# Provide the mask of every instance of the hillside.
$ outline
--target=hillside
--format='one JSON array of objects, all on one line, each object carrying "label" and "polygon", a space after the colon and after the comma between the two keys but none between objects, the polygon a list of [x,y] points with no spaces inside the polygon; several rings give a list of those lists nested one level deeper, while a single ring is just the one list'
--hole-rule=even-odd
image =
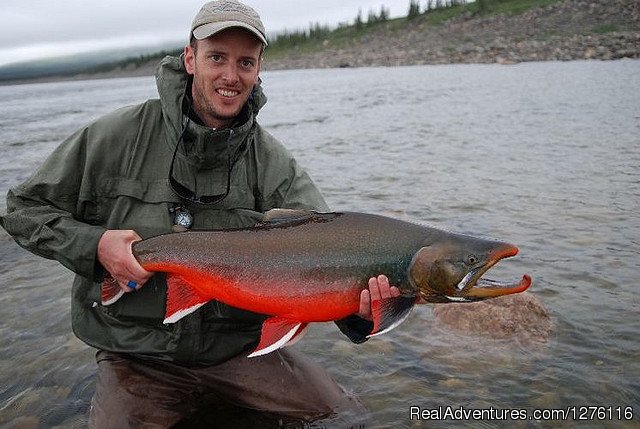
[{"label": "hillside", "polygon": [[[496,6],[496,13],[479,14],[470,7],[460,7],[457,15],[440,23],[429,13],[410,20],[390,21],[361,36],[353,38],[347,42],[338,39],[336,46],[330,37],[322,41],[322,49],[306,46],[290,49],[267,58],[265,67],[271,69],[413,65],[418,64],[471,63],[507,63],[552,60],[640,58],[640,2],[635,0],[565,0],[531,8],[521,13],[504,13]],[[520,5],[526,2],[514,0],[492,3],[497,6]],[[544,3],[528,1],[529,4]]]},{"label": "hillside", "polygon": [[[321,68],[460,63],[497,63],[508,64],[526,61],[569,60],[586,59],[610,60],[624,58],[640,58],[640,0],[477,0],[473,3],[444,7],[412,16],[356,25],[342,25],[333,30],[301,32],[303,37],[289,38],[276,36],[265,53],[264,70],[307,68]],[[86,70],[59,70],[38,80],[93,78],[152,75],[159,60],[167,53],[134,57],[121,61],[92,66]],[[20,77],[14,76],[6,78],[14,81]]]}]

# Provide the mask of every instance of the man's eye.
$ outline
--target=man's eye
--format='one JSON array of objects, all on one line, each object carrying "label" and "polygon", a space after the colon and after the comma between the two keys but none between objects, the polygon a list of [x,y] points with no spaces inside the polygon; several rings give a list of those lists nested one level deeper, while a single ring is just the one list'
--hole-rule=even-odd
[{"label": "man's eye", "polygon": [[243,60],[242,63],[241,63],[244,68],[252,68],[254,64],[253,61],[249,60]]},{"label": "man's eye", "polygon": [[214,54],[209,57],[215,62],[220,62],[222,60],[222,56],[218,54]]}]

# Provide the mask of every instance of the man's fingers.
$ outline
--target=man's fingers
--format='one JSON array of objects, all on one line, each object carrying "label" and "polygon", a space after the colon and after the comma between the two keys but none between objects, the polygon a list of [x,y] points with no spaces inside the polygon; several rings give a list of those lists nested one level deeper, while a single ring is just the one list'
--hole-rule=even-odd
[{"label": "man's fingers", "polygon": [[378,282],[378,286],[380,293],[380,297],[383,299],[390,298],[391,296],[390,287],[388,279],[385,275],[379,275],[377,278]]},{"label": "man's fingers", "polygon": [[133,291],[138,289],[144,285],[153,274],[152,272],[147,271],[141,267],[137,260],[131,254],[131,258],[124,268],[126,269],[118,277],[119,283],[124,291]]},{"label": "man's fingers", "polygon": [[360,299],[360,309],[357,314],[362,318],[368,320],[372,320],[371,311],[371,298],[369,290],[361,290]]},{"label": "man's fingers", "polygon": [[400,296],[400,292],[398,288],[394,286],[390,286],[388,278],[384,275],[379,275],[376,280],[377,280],[377,288],[379,292],[380,299],[385,299]]},{"label": "man's fingers", "polygon": [[133,292],[141,287],[141,285],[131,280],[119,280],[118,283],[120,287],[125,293],[129,292]]},{"label": "man's fingers", "polygon": [[148,278],[146,277],[139,277],[132,275],[126,275],[122,276],[119,276],[117,280],[122,290],[126,292],[130,292],[139,289],[147,282]]},{"label": "man's fingers", "polygon": [[132,252],[132,244],[142,239],[134,230],[107,230],[101,238],[98,244],[97,255],[100,262],[104,267],[118,283],[121,289],[126,292],[130,292],[140,287],[154,274],[145,270],[137,261]]},{"label": "man's fingers", "polygon": [[376,277],[371,277],[368,282],[370,295],[371,302],[376,301],[381,299],[381,295],[378,278]]},{"label": "man's fingers", "polygon": [[138,283],[142,284],[148,280],[152,275],[153,273],[146,270],[142,267],[136,259],[132,255],[130,262],[127,266],[127,272],[128,280],[132,280]]},{"label": "man's fingers", "polygon": [[129,243],[129,250],[130,260],[129,269],[133,278],[138,280],[136,281],[143,283],[151,277],[152,273],[144,269],[140,264],[133,254],[133,250],[132,247],[134,243],[143,240],[138,234],[134,232],[135,235]]},{"label": "man's fingers", "polygon": [[371,277],[368,281],[368,289],[363,290],[360,295],[360,311],[356,314],[362,318],[371,321],[372,317],[371,304],[375,301],[401,296],[398,288],[394,286],[390,286],[388,278],[384,275],[380,275],[376,277]]}]

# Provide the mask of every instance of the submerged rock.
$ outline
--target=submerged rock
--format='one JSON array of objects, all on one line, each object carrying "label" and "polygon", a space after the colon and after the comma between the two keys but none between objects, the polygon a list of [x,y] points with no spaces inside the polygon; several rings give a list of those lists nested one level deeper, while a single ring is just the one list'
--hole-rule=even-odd
[{"label": "submerged rock", "polygon": [[532,294],[526,292],[473,303],[461,304],[439,304],[434,306],[433,314],[439,323],[459,333],[489,338],[502,339],[513,338],[524,344],[546,342],[552,333],[553,325],[549,314],[540,300]]},{"label": "submerged rock", "polygon": [[7,426],[2,426],[11,429],[38,429],[41,427],[39,418],[34,416],[21,416],[23,417],[18,417],[10,422],[9,422]]}]

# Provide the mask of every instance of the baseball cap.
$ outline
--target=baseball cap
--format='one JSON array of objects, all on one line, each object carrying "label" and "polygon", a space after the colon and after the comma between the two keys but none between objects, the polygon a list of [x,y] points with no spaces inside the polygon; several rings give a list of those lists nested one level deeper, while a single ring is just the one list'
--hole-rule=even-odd
[{"label": "baseball cap", "polygon": [[267,42],[265,34],[265,29],[260,17],[256,11],[250,7],[236,0],[215,0],[204,4],[194,19],[191,26],[191,32],[196,39],[202,40],[228,28],[238,27],[248,30],[253,34],[266,46]]}]

